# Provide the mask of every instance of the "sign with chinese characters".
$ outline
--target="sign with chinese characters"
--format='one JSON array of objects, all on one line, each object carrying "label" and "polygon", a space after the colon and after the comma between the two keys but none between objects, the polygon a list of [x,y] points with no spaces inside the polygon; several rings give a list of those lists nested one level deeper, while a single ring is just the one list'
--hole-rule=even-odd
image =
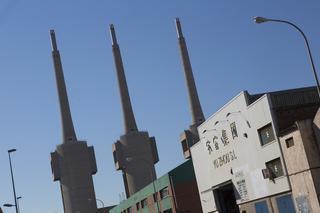
[{"label": "sign with chinese characters", "polygon": [[[237,136],[238,138],[238,134],[235,122],[234,122],[230,124],[230,130],[232,137],[233,140],[230,141],[226,128],[221,130],[221,134],[219,137],[216,135],[215,134],[212,140],[213,141],[207,140],[206,143],[206,148],[210,156],[212,154],[214,150],[218,151],[221,147],[225,147],[230,144],[230,142],[234,140]],[[213,130],[218,132],[220,132],[217,130]],[[220,138],[220,142],[219,140]]]},{"label": "sign with chinese characters", "polygon": [[237,157],[236,153],[231,144],[235,142],[235,138],[237,138],[238,134],[237,127],[235,122],[233,122],[228,125],[231,129],[224,128],[220,130],[214,129],[208,130],[210,131],[214,131],[214,135],[212,136],[212,140],[211,138],[207,138],[205,145],[206,150],[209,155],[214,158],[212,161],[215,170],[216,169],[222,167],[237,159]]},{"label": "sign with chinese characters", "polygon": [[245,178],[243,171],[240,171],[234,174],[235,178],[236,188],[239,196],[239,200],[242,202],[248,200],[248,192],[246,183]]}]

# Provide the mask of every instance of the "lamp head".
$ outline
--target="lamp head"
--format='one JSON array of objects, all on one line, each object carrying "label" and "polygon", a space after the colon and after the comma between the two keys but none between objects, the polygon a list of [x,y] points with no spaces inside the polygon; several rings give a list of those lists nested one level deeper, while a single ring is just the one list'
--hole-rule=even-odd
[{"label": "lamp head", "polygon": [[268,19],[263,17],[261,17],[257,16],[253,18],[254,22],[258,24],[263,23],[271,20]]},{"label": "lamp head", "polygon": [[2,206],[7,207],[14,207],[16,205],[10,204],[5,204]]},{"label": "lamp head", "polygon": [[8,150],[8,153],[14,152],[18,150],[15,149],[12,149]]}]

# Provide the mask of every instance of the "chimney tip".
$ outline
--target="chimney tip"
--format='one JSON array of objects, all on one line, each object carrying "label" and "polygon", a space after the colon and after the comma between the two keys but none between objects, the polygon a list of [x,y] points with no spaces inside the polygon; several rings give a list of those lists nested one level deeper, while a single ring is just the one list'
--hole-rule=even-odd
[{"label": "chimney tip", "polygon": [[55,32],[53,29],[50,29],[50,33],[52,48],[53,50],[57,50],[57,45],[56,41]]},{"label": "chimney tip", "polygon": [[112,45],[117,44],[117,40],[114,26],[115,25],[111,24],[109,25],[110,33],[111,37]]},{"label": "chimney tip", "polygon": [[183,37],[183,35],[181,27],[180,19],[178,18],[175,19],[176,24],[176,28],[178,36],[178,38]]}]

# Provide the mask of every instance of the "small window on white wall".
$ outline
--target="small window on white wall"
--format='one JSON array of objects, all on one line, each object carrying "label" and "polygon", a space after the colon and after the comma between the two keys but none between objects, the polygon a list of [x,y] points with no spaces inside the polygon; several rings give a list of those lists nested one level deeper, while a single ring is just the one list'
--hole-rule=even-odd
[{"label": "small window on white wall", "polygon": [[266,161],[266,166],[269,170],[271,173],[271,177],[272,179],[275,178],[279,177],[284,175],[284,174],[280,158],[277,158],[271,161],[267,162]]},{"label": "small window on white wall", "polygon": [[269,124],[259,129],[258,131],[260,139],[261,146],[262,145],[264,145],[271,142],[275,140],[275,138],[273,130],[271,123],[269,123]]}]

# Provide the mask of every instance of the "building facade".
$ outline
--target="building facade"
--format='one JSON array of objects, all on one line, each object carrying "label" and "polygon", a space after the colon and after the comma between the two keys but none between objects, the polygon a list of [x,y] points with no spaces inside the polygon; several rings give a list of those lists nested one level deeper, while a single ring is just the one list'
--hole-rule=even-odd
[{"label": "building facade", "polygon": [[239,212],[243,213],[250,212],[295,212],[297,209],[294,198],[291,173],[298,172],[291,169],[289,161],[290,155],[280,142],[287,140],[289,136],[282,138],[282,133],[298,121],[314,117],[319,106],[319,99],[315,88],[305,88],[251,95],[246,91],[239,94],[198,127],[200,142],[191,147],[191,151],[203,212]]},{"label": "building facade", "polygon": [[302,120],[298,121],[286,130],[282,132],[279,138],[284,157],[287,167],[288,174],[291,185],[292,196],[294,200],[295,207],[298,212],[320,212],[320,208],[319,203],[320,199],[320,152],[319,150],[320,140],[316,138],[316,133],[319,132],[319,127],[315,124],[320,122],[320,112],[318,112],[314,120],[310,119]]},{"label": "building facade", "polygon": [[119,205],[110,210],[110,213],[132,213],[136,212],[147,213],[151,212],[174,213],[190,212],[195,213],[201,213],[201,206],[192,161],[188,160],[166,174],[156,180],[131,196],[126,200],[122,201]]}]

